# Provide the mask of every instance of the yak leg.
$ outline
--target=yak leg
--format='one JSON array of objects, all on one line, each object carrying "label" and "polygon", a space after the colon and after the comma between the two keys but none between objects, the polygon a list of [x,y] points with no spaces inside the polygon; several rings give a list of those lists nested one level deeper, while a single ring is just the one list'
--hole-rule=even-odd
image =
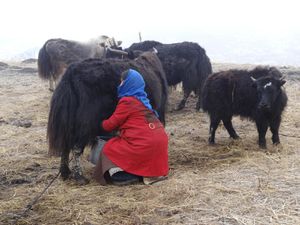
[{"label": "yak leg", "polygon": [[270,122],[270,127],[272,134],[272,140],[273,144],[279,144],[280,142],[278,130],[279,130],[280,122],[280,117],[279,119],[275,119],[271,121]]},{"label": "yak leg", "polygon": [[227,119],[222,119],[223,123],[231,138],[236,139],[240,138],[239,137],[233,127],[232,124],[231,118],[225,118]]},{"label": "yak leg", "polygon": [[256,124],[259,135],[259,139],[258,141],[260,148],[266,149],[266,141],[265,137],[268,127],[268,123],[265,121],[257,121]]},{"label": "yak leg", "polygon": [[55,85],[54,87],[55,89],[61,80],[66,70],[67,69],[63,67],[61,70],[60,74],[54,79],[54,83]]},{"label": "yak leg", "polygon": [[216,117],[211,116],[210,119],[211,120],[210,125],[210,132],[209,130],[210,135],[209,140],[209,144],[215,144],[215,133],[218,126],[220,122],[220,119]]},{"label": "yak leg", "polygon": [[159,118],[160,122],[165,126],[165,109],[162,107],[163,108],[158,110]]},{"label": "yak leg", "polygon": [[195,93],[197,93],[198,97],[198,99],[196,105],[196,110],[199,111],[200,109],[201,107],[202,109],[201,99],[202,101],[201,95],[201,91],[199,87]]},{"label": "yak leg", "polygon": [[180,110],[184,108],[187,100],[191,92],[191,90],[184,89],[184,96],[180,103],[179,104],[177,108],[177,110]]},{"label": "yak leg", "polygon": [[55,83],[54,85],[55,82],[53,77],[51,76],[49,80],[49,89],[52,93],[54,91],[54,87]]},{"label": "yak leg", "polygon": [[73,176],[77,183],[81,185],[84,185],[88,183],[89,182],[82,174],[82,169],[80,163],[80,157],[83,151],[83,149],[76,147],[73,150],[74,160],[75,160],[74,164],[74,168],[73,169],[74,173]]},{"label": "yak leg", "polygon": [[60,171],[62,179],[64,180],[68,179],[69,176],[71,172],[69,168],[69,152],[71,151],[63,151],[61,157],[61,162]]},{"label": "yak leg", "polygon": [[201,107],[202,109],[201,102],[201,97],[199,94],[198,99],[198,100],[196,104],[196,110],[199,111],[200,109]]},{"label": "yak leg", "polygon": [[66,69],[66,67],[61,67],[59,74],[60,75],[53,77],[55,76],[51,76],[49,82],[49,90],[53,92],[62,78],[63,75]]}]

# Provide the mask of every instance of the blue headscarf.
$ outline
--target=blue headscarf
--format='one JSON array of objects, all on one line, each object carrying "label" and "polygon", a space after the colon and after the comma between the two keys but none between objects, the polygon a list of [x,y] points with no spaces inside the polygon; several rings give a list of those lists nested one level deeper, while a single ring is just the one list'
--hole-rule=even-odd
[{"label": "blue headscarf", "polygon": [[144,89],[145,89],[145,83],[143,78],[140,73],[132,69],[129,69],[128,72],[126,79],[123,82],[118,88],[118,96],[119,98],[127,96],[131,96],[137,98],[145,107],[154,112],[157,117],[158,117],[158,113],[152,107],[148,98],[147,99],[147,94]]}]

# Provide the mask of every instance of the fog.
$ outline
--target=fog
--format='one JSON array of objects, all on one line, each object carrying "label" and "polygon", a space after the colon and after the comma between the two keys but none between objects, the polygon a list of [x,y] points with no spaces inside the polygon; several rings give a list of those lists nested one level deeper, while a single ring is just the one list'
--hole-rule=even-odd
[{"label": "fog", "polygon": [[127,47],[131,44],[139,41],[138,33],[141,32],[142,40],[155,40],[165,43],[171,43],[185,41],[191,41],[199,43],[205,49],[212,62],[254,63],[259,64],[292,65],[300,65],[300,26],[299,3],[295,0],[274,1],[250,0],[208,0],[204,1],[198,0],[160,0],[144,1],[140,0],[112,1],[93,0],[77,1],[46,0],[42,1],[34,0],[21,1],[13,0],[5,0],[1,2],[0,60],[22,59],[28,57],[37,57],[38,51],[47,40],[53,38],[62,38],[81,41],[87,41],[100,35],[107,35],[123,41],[122,47]]}]

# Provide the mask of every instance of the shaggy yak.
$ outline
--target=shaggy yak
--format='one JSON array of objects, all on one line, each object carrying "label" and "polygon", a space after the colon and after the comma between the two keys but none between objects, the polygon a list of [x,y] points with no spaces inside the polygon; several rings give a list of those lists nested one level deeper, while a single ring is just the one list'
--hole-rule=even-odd
[{"label": "shaggy yak", "polygon": [[132,44],[129,48],[125,49],[128,53],[128,55],[135,55],[134,52],[137,51],[147,51],[153,49],[153,46],[157,50],[157,54],[162,63],[167,79],[169,86],[173,86],[181,82],[183,87],[184,96],[177,108],[177,110],[183,109],[189,96],[192,91],[199,97],[197,102],[196,109],[199,110],[201,106],[201,92],[204,82],[208,76],[208,75],[212,73],[212,68],[210,60],[206,54],[205,50],[196,43],[188,42],[177,43],[171,44],[162,44],[158,42],[154,41],[144,41],[144,42]]},{"label": "shaggy yak", "polygon": [[274,67],[257,67],[251,71],[239,70],[232,70],[215,73],[209,76],[205,83],[203,88],[202,99],[203,110],[209,113],[210,118],[209,143],[214,145],[215,141],[215,132],[221,119],[231,138],[237,139],[239,137],[233,128],[231,120],[233,115],[237,115],[248,118],[255,121],[259,136],[258,144],[262,148],[266,148],[266,141],[265,137],[268,127],[270,127],[272,134],[272,140],[274,145],[280,143],[278,132],[281,120],[281,115],[287,103],[287,96],[282,87],[286,82],[283,78],[281,73]]},{"label": "shaggy yak", "polygon": [[49,155],[61,155],[61,164],[60,169],[61,175],[64,180],[68,178],[71,172],[69,169],[69,154],[72,149],[75,161],[74,171],[73,176],[78,183],[83,184],[87,182],[82,173],[79,160],[85,146],[93,144],[96,136],[108,135],[100,127],[101,121],[108,118],[114,111],[118,101],[117,94],[117,87],[120,83],[120,74],[127,69],[132,68],[138,71],[143,75],[146,85],[145,90],[154,109],[158,112],[160,121],[165,124],[165,108],[167,101],[167,83],[162,66],[156,54],[147,51],[135,60],[105,59],[89,59],[79,62],[70,65],[66,71],[60,83],[59,83],[52,96],[48,122],[47,134],[49,143]]},{"label": "shaggy yak", "polygon": [[163,44],[157,41],[154,41],[148,40],[147,41],[136,43],[134,43],[128,48],[124,50],[128,52],[131,50],[132,51],[148,51],[159,46],[163,45]]},{"label": "shaggy yak", "polygon": [[78,62],[85,59],[90,58],[101,58],[105,56],[107,49],[114,48],[118,48],[122,41],[115,42],[114,38],[110,38],[106,36],[100,36],[98,39],[94,39],[87,43],[82,43],[74,41],[62,39],[51,39],[47,41],[39,51],[38,60],[38,73],[40,78],[44,79],[49,80],[50,88],[49,88],[52,92],[54,89],[54,83],[60,80],[62,75],[66,69],[71,63]]}]

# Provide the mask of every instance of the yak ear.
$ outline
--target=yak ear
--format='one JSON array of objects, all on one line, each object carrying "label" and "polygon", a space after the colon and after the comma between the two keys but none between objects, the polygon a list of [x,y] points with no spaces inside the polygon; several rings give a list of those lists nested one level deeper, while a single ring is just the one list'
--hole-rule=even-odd
[{"label": "yak ear", "polygon": [[285,76],[282,76],[279,81],[280,86],[282,86],[286,83]]},{"label": "yak ear", "polygon": [[279,82],[281,87],[282,86],[286,83],[286,80],[280,80]]},{"label": "yak ear", "polygon": [[252,86],[252,87],[256,87],[257,86],[256,83],[256,79],[252,76],[250,76],[251,80],[253,81]]}]

